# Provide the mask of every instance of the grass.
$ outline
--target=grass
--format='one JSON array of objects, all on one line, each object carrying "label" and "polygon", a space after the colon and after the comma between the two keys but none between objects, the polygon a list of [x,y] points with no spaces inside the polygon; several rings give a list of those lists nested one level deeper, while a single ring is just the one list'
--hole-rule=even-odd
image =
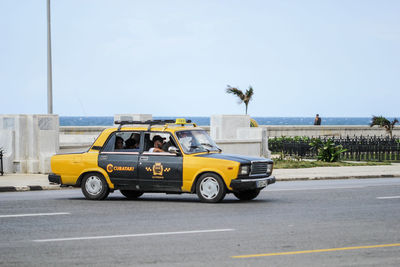
[{"label": "grass", "polygon": [[391,165],[391,163],[389,162],[347,162],[349,161],[343,162],[326,162],[318,161],[290,160],[274,159],[274,169],[290,169],[303,168],[324,167],[330,167],[351,166],[365,166],[386,165]]}]

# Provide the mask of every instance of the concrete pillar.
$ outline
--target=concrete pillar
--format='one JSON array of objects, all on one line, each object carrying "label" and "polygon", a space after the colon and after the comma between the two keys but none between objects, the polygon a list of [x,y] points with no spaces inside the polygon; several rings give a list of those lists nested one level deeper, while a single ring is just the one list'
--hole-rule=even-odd
[{"label": "concrete pillar", "polygon": [[237,129],[241,127],[250,127],[250,115],[212,115],[210,119],[210,134],[213,139],[218,140],[228,140],[237,139]]},{"label": "concrete pillar", "polygon": [[212,115],[210,122],[210,135],[217,143],[227,153],[241,154],[255,156],[269,157],[270,153],[268,149],[268,135],[267,130],[260,127],[250,127],[250,116],[246,115]]},{"label": "concrete pillar", "polygon": [[0,127],[0,147],[3,151],[3,169],[4,173],[10,173],[14,172],[13,165],[13,161],[15,157],[14,146],[15,139],[14,135],[14,131],[10,129],[2,129],[1,124]]},{"label": "concrete pillar", "polygon": [[6,172],[27,173],[46,173],[50,172],[50,157],[58,151],[59,147],[59,119],[58,115],[37,115],[17,114],[15,115],[0,115],[0,147],[6,146],[6,159],[5,166],[8,168]]},{"label": "concrete pillar", "polygon": [[51,173],[50,158],[59,151],[59,115],[36,115],[35,121],[35,125],[37,130],[37,147],[39,166],[39,173]]},{"label": "concrete pillar", "polygon": [[143,121],[152,120],[152,114],[115,114],[114,117],[114,122],[117,121]]}]

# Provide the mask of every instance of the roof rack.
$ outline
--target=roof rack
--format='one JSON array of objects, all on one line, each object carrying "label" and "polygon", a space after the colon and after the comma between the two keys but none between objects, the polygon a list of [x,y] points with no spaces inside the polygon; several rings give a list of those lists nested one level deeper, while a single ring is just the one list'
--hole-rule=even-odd
[{"label": "roof rack", "polygon": [[188,120],[183,123],[181,122],[183,121],[173,120],[148,120],[146,121],[115,121],[114,124],[118,124],[119,125],[118,130],[119,132],[121,130],[122,126],[127,125],[132,125],[136,124],[143,125],[148,125],[148,130],[150,130],[152,125],[162,125],[173,124],[182,125],[182,126],[187,123],[189,124],[193,124],[194,126],[197,124],[192,123],[191,120]]}]

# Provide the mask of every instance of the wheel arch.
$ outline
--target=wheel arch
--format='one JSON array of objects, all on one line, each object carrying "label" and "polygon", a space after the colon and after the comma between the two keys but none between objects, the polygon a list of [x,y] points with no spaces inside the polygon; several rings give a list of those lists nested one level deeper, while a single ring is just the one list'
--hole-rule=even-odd
[{"label": "wheel arch", "polygon": [[210,173],[214,174],[219,176],[223,182],[226,189],[227,190],[229,190],[224,179],[222,175],[216,171],[212,171],[208,170],[209,171],[203,171],[198,174],[197,175],[192,184],[190,193],[196,193],[196,187],[198,180],[203,174]]},{"label": "wheel arch", "polygon": [[105,178],[110,189],[114,189],[114,185],[111,181],[108,175],[105,171],[101,169],[102,170],[96,169],[89,169],[84,171],[79,175],[79,176],[75,185],[76,186],[80,187],[82,182],[83,177],[84,177],[88,174],[92,173],[96,173],[100,174]]}]

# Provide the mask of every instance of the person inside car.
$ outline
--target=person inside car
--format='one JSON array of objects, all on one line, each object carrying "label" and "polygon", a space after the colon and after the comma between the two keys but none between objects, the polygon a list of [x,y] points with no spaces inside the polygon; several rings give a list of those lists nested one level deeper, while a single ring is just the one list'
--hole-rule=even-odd
[{"label": "person inside car", "polygon": [[124,142],[123,138],[122,138],[118,136],[116,137],[115,146],[115,150],[122,149],[124,148]]},{"label": "person inside car", "polygon": [[176,134],[180,143],[182,146],[184,150],[188,152],[192,150],[192,137],[190,133],[186,131],[180,131],[182,132],[177,132]]},{"label": "person inside car", "polygon": [[162,150],[163,143],[165,138],[163,138],[159,135],[155,135],[152,140],[154,144],[154,147],[150,148],[149,152],[164,152],[163,148]]},{"label": "person inside car", "polygon": [[128,149],[139,149],[140,141],[140,134],[137,133],[133,133],[129,139],[125,142],[127,150]]}]

